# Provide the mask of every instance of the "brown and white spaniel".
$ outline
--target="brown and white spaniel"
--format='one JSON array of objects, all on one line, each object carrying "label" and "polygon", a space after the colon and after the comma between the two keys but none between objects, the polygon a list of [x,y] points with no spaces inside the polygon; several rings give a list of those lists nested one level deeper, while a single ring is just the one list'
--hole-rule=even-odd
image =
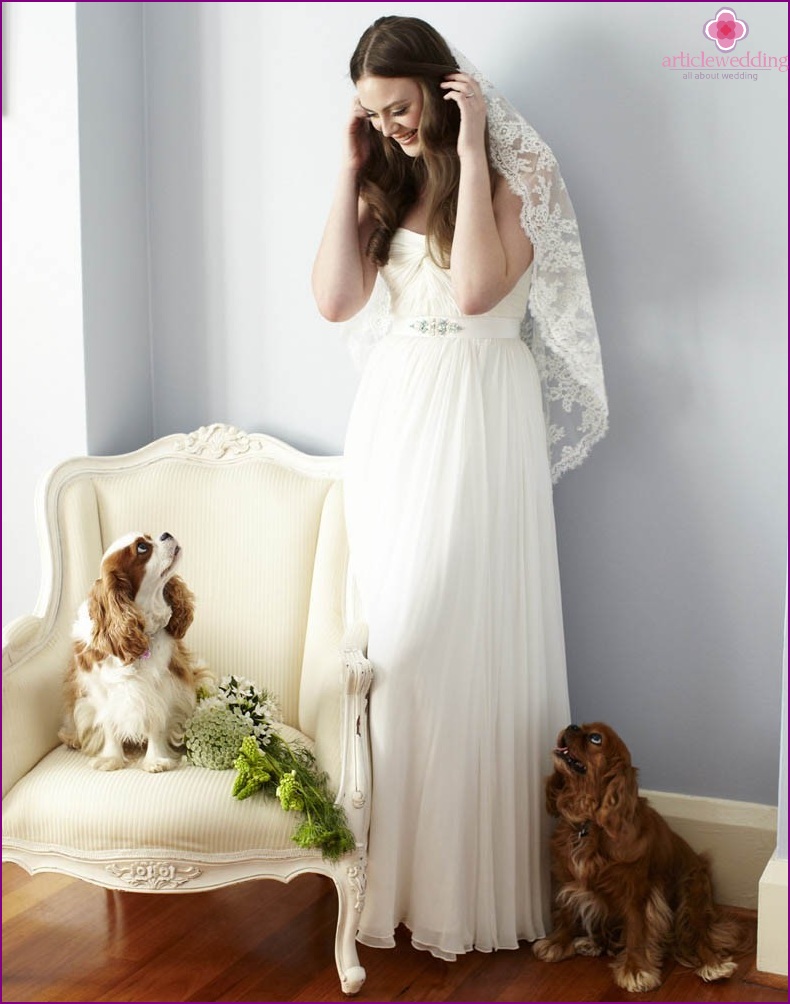
[{"label": "brown and white spaniel", "polygon": [[66,681],[66,715],[59,736],[67,745],[85,752],[98,770],[122,769],[126,762],[125,750],[146,748],[141,766],[149,772],[160,772],[178,766],[184,726],[194,710],[197,688],[209,673],[195,663],[182,640],[194,618],[194,597],[181,578],[174,574],[181,554],[181,547],[169,532],[154,538],[143,533],[131,533],[113,542],[102,558],[100,575],[80,609],[73,630],[73,655]]},{"label": "brown and white spaniel", "polygon": [[637,774],[626,746],[612,728],[602,723],[569,726],[558,737],[554,755],[555,771],[545,782],[548,813],[560,818],[552,838],[552,872],[558,884],[552,934],[532,945],[535,956],[549,963],[576,955],[615,954],[612,966],[617,985],[632,993],[646,992],[661,985],[663,959],[672,954],[680,964],[693,968],[703,980],[710,981],[730,976],[737,967],[731,956],[748,952],[752,942],[744,925],[714,905],[708,861],[693,850],[638,793]]}]

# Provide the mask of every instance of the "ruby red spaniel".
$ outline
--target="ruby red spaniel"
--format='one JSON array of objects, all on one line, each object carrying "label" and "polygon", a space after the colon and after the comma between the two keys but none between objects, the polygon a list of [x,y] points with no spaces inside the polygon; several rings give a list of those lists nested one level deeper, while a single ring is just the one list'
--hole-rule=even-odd
[{"label": "ruby red spaniel", "polygon": [[732,957],[749,950],[751,941],[744,926],[714,905],[708,862],[691,848],[638,793],[637,775],[626,746],[612,728],[600,722],[581,726],[571,725],[559,735],[554,753],[555,772],[546,781],[547,809],[559,819],[552,840],[552,873],[558,884],[553,932],[533,945],[534,955],[547,962],[556,962],[576,954],[593,956],[607,952],[616,956],[612,965],[616,985],[632,993],[646,992],[660,985],[663,960],[670,955],[708,981],[730,976],[737,969]]},{"label": "ruby red spaniel", "polygon": [[197,688],[209,673],[194,662],[182,640],[194,618],[194,597],[181,578],[174,574],[181,555],[181,547],[171,534],[163,533],[155,539],[143,533],[131,533],[113,542],[102,558],[101,573],[79,611],[73,630],[73,654],[66,681],[66,713],[59,737],[67,745],[85,752],[98,770],[115,770],[126,765],[126,753],[146,748],[141,766],[149,772],[160,772],[178,766],[184,726],[195,708]]}]

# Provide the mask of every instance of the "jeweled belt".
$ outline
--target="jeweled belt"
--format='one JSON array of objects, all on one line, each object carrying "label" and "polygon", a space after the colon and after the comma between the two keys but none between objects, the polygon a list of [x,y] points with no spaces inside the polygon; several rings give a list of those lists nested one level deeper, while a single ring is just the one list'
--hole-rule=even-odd
[{"label": "jeweled belt", "polygon": [[459,316],[455,317],[437,316],[406,316],[394,315],[392,319],[391,334],[443,338],[482,339],[518,339],[520,335],[520,320],[515,318],[480,316]]}]

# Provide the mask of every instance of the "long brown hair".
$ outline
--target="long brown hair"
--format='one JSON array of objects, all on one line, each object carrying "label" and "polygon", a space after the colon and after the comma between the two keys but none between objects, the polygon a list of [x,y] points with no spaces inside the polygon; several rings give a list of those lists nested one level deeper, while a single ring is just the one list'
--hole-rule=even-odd
[{"label": "long brown hair", "polygon": [[[354,85],[364,76],[414,79],[423,93],[423,107],[419,126],[420,154],[412,159],[379,132],[371,129],[369,157],[359,173],[360,194],[369,207],[374,221],[374,228],[366,249],[367,256],[379,267],[387,263],[393,234],[422,191],[426,198],[428,248],[439,264],[448,267],[455,225],[460,174],[460,161],[457,153],[460,113],[455,101],[446,101],[439,85],[446,75],[458,71],[459,67],[448,45],[439,33],[423,20],[414,17],[384,16],[375,21],[361,37],[350,62],[350,75]],[[486,129],[486,152],[488,158],[488,133]],[[489,173],[494,177],[489,158]]]}]

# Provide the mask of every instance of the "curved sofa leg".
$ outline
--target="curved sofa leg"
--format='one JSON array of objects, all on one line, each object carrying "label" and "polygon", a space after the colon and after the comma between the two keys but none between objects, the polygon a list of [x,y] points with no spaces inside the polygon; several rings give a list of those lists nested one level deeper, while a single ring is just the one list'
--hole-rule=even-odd
[{"label": "curved sofa leg", "polygon": [[336,963],[343,992],[347,994],[355,994],[361,989],[366,977],[365,969],[359,964],[356,943],[356,935],[358,930],[360,914],[364,905],[366,886],[366,858],[361,852],[356,858],[350,857],[340,864],[335,880],[339,901],[339,908],[335,947]]}]

